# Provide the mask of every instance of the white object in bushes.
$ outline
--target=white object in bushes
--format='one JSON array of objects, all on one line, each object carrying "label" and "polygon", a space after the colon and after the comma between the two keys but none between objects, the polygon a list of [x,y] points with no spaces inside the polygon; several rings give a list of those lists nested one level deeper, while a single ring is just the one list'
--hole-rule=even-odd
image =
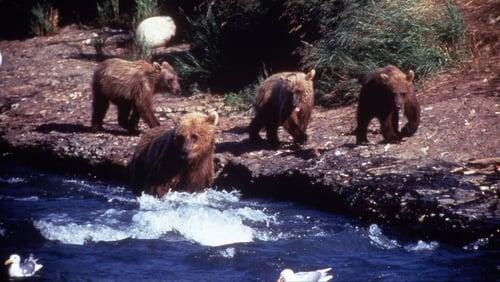
[{"label": "white object in bushes", "polygon": [[171,39],[175,35],[176,29],[175,23],[171,17],[165,16],[159,16],[155,17],[151,17],[144,20],[140,23],[136,30],[136,40],[146,46],[152,48],[160,47],[165,46]]}]

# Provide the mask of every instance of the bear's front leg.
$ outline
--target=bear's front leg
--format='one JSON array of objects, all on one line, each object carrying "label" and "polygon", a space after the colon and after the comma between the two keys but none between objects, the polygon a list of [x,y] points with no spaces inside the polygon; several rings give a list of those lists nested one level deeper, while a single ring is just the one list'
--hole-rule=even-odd
[{"label": "bear's front leg", "polygon": [[401,139],[398,135],[397,137],[395,130],[394,132],[393,115],[396,113],[390,113],[386,118],[381,121],[381,127],[384,140],[385,143],[397,143],[402,140]]}]

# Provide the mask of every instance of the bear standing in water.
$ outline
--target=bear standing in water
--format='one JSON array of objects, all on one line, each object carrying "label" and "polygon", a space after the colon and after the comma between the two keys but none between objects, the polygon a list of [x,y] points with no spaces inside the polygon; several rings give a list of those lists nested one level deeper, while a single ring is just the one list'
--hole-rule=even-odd
[{"label": "bear standing in water", "polygon": [[143,135],[129,164],[133,189],[137,192],[142,191],[161,197],[170,190],[181,190],[189,192],[196,192],[208,187],[213,183],[214,167],[213,156],[215,144],[215,130],[219,115],[215,111],[207,115],[195,112],[182,116],[174,128],[166,131],[163,127],[155,128]]},{"label": "bear standing in water", "polygon": [[[382,134],[385,142],[392,143],[399,142],[402,138],[411,136],[416,132],[420,122],[420,106],[414,93],[413,86],[414,72],[410,70],[407,75],[395,66],[390,65],[384,68],[380,68],[367,74],[361,81],[362,85],[358,103],[357,116],[356,140],[357,144],[368,142],[367,137],[367,129],[370,122],[374,117],[380,121]],[[402,107],[408,122],[399,133],[399,111]]]},{"label": "bear standing in water", "polygon": [[259,87],[256,92],[255,105],[255,115],[249,126],[250,142],[261,142],[262,140],[259,133],[262,128],[266,127],[266,134],[268,142],[274,147],[279,147],[278,130],[279,126],[283,125],[287,132],[292,135],[295,143],[304,143],[308,138],[306,131],[308,125],[310,121],[314,103],[313,79],[316,71],[312,70],[307,74],[300,72],[286,72],[274,74],[266,79]]},{"label": "bear standing in water", "polygon": [[92,129],[95,131],[101,131],[104,117],[108,109],[110,101],[117,105],[118,113],[118,122],[120,126],[126,129],[131,133],[136,133],[140,117],[147,123],[150,128],[161,125],[154,115],[153,106],[153,95],[158,92],[167,91],[176,94],[180,93],[180,88],[177,75],[173,69],[168,63],[164,62],[161,65],[155,62],[151,64],[145,61],[137,61],[131,62],[124,60],[115,58],[106,60],[98,65],[94,73],[92,84],[93,97],[92,106]]}]

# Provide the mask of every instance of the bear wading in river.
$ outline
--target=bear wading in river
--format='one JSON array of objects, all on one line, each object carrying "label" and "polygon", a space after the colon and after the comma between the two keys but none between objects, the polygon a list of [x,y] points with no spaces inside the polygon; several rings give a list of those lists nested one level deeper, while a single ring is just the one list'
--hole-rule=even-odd
[{"label": "bear wading in river", "polygon": [[[408,137],[414,135],[420,123],[420,106],[414,92],[413,87],[414,73],[411,69],[406,75],[398,68],[389,64],[387,67],[378,69],[365,75],[361,82],[362,86],[359,98],[357,112],[356,142],[359,144],[367,142],[367,129],[370,122],[373,118],[377,118],[381,125],[381,131],[384,138],[384,142],[393,143],[399,142],[404,137]],[[399,109],[403,108],[404,114],[408,121],[401,131],[399,131]]]},{"label": "bear wading in river", "polygon": [[213,183],[214,167],[213,156],[215,144],[215,132],[218,119],[218,115],[215,111],[207,115],[196,112],[182,116],[173,129],[167,130],[163,127],[158,127],[150,130],[143,135],[129,164],[132,187],[136,192],[145,191],[150,194],[161,197],[171,189],[192,192],[196,192],[208,187]]},{"label": "bear wading in river", "polygon": [[92,129],[95,131],[101,131],[104,118],[109,106],[109,102],[116,104],[118,112],[118,122],[120,126],[126,129],[131,133],[137,133],[139,120],[141,118],[147,123],[150,128],[161,125],[154,114],[153,107],[153,94],[160,92],[170,92],[176,94],[180,93],[180,88],[177,75],[173,68],[166,62],[159,64],[155,62],[151,64],[145,61],[134,61],[132,62],[116,58],[106,60],[99,64],[94,73],[92,84],[93,97],[92,106]]},{"label": "bear wading in river", "polygon": [[286,72],[274,74],[266,79],[258,88],[256,92],[255,103],[255,115],[249,126],[249,131],[250,141],[257,143],[262,142],[259,132],[265,126],[267,139],[271,146],[275,147],[279,147],[278,130],[279,126],[283,125],[285,129],[293,138],[294,142],[299,143],[303,143],[307,141],[308,137],[306,130],[311,118],[314,102],[313,80],[316,70],[312,70],[307,74],[300,72]]}]

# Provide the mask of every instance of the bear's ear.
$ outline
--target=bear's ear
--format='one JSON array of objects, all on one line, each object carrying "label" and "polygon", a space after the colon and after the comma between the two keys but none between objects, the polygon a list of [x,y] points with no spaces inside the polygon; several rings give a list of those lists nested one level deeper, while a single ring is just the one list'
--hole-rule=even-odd
[{"label": "bear's ear", "polygon": [[207,118],[207,122],[208,122],[215,126],[217,125],[219,117],[217,112],[216,111],[212,111],[208,114]]},{"label": "bear's ear", "polygon": [[408,82],[412,82],[414,79],[415,74],[413,74],[415,73],[411,70],[410,69],[406,76],[406,78]]},{"label": "bear's ear", "polygon": [[154,67],[156,71],[161,71],[161,67],[160,64],[156,63],[158,62],[153,62],[153,67]]},{"label": "bear's ear", "polygon": [[381,77],[386,83],[389,79],[389,76],[385,73],[383,73],[382,72]]},{"label": "bear's ear", "polygon": [[172,66],[167,62],[165,61],[163,61],[161,65],[162,67],[169,70],[173,70]]},{"label": "bear's ear", "polygon": [[314,78],[315,74],[315,69],[312,69],[306,76],[306,80],[309,80],[310,81]]}]

